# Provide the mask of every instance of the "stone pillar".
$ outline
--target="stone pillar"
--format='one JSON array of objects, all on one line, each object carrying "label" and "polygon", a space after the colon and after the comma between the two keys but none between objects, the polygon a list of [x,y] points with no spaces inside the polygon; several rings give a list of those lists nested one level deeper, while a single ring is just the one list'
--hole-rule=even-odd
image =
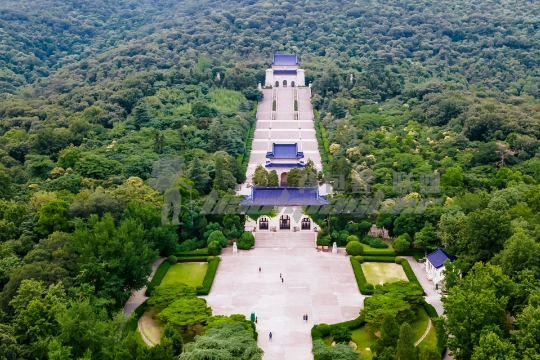
[{"label": "stone pillar", "polygon": [[305,86],[305,74],[303,69],[298,69],[297,72],[297,85],[295,86]]},{"label": "stone pillar", "polygon": [[274,85],[273,70],[274,69],[267,69],[266,71],[265,86],[272,86]]}]

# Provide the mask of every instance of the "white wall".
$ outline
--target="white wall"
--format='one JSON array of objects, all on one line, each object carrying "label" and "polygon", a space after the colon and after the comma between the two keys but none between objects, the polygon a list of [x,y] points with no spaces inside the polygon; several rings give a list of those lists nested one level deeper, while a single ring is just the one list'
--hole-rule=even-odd
[{"label": "white wall", "polygon": [[[246,218],[245,227],[245,231],[253,231],[254,227],[258,231],[270,231],[274,226],[277,232],[282,231],[293,231],[293,227],[297,227],[300,231],[302,219],[307,218],[311,218],[307,215],[302,215],[302,208],[298,206],[299,207],[278,207],[278,216],[272,217],[264,216],[268,218],[269,230],[259,230],[259,223],[258,218],[256,219],[249,217],[249,214]],[[280,217],[283,215],[288,215],[290,219],[290,230],[280,230],[279,225]],[[302,230],[305,232],[314,231],[314,227],[318,226],[311,219],[311,226],[310,230]]]}]

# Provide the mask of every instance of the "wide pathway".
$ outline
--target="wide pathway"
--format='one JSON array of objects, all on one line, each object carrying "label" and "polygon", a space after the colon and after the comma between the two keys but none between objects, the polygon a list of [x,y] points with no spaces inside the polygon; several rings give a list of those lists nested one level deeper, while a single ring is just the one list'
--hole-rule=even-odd
[{"label": "wide pathway", "polygon": [[[128,316],[132,314],[135,309],[144,302],[148,298],[145,294],[146,290],[146,286],[141,289],[133,292],[131,296],[126,303],[124,309],[124,314]],[[152,272],[147,281],[151,281],[160,264],[167,258],[164,257],[159,257],[152,265]]]},{"label": "wide pathway", "polygon": [[[244,314],[248,319],[253,310],[258,318],[257,330],[259,334],[258,344],[265,352],[264,360],[312,360],[311,348],[312,344],[310,332],[313,325],[319,323],[332,324],[356,318],[363,305],[364,297],[359,292],[349,259],[343,252],[337,254],[317,252],[316,249],[296,248],[255,248],[249,251],[241,251],[234,255],[230,249],[225,249],[210,294],[205,297],[214,314]],[[303,314],[308,314],[308,323],[302,320]],[[274,339],[269,341],[268,336],[271,331]],[[284,283],[280,279],[280,272],[284,278]],[[259,274],[259,266],[262,270]]]}]

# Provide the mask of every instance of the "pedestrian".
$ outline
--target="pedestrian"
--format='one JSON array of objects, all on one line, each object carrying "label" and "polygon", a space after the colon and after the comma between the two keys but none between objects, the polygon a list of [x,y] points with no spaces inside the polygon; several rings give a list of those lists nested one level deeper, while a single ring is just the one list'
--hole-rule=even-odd
[{"label": "pedestrian", "polygon": [[259,274],[261,271],[261,267],[259,267]]},{"label": "pedestrian", "polygon": [[282,278],[282,274],[280,272],[280,280]]},{"label": "pedestrian", "polygon": [[269,340],[272,340],[272,334],[270,331],[269,336]]},{"label": "pedestrian", "polygon": [[258,321],[258,317],[256,315],[255,322],[256,324]]},{"label": "pedestrian", "polygon": [[281,278],[283,284],[284,281],[284,278]]},{"label": "pedestrian", "polygon": [[303,321],[307,320],[306,319],[306,316],[304,314],[303,316]]},{"label": "pedestrian", "polygon": [[308,320],[308,316],[306,313],[305,317],[306,323]]}]

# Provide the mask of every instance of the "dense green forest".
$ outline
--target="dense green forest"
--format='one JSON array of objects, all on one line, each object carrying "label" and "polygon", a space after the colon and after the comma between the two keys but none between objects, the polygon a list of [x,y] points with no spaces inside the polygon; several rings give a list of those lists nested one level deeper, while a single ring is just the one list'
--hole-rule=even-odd
[{"label": "dense green forest", "polygon": [[[457,359],[540,359],[540,149],[540,7],[537,2],[522,0],[474,1],[470,0],[254,1],[203,1],[143,0],[104,1],[20,0],[0,3],[0,359],[171,359],[173,350],[140,351],[125,329],[126,318],[119,314],[132,290],[142,288],[157,256],[203,247],[209,234],[223,226],[227,239],[238,238],[242,225],[239,219],[207,219],[201,208],[212,188],[224,196],[233,196],[235,187],[245,180],[245,161],[259,93],[255,91],[274,52],[297,52],[311,87],[326,177],[341,173],[346,181],[338,196],[369,198],[380,190],[385,198],[378,215],[358,219],[382,226],[408,246],[430,250],[440,246],[458,259],[448,273],[446,309],[449,348]],[[161,224],[162,189],[151,187],[154,163],[182,157],[180,192],[192,199],[181,208],[180,226]],[[428,206],[422,214],[400,214],[392,210],[399,196],[414,199],[442,197],[442,204]],[[440,174],[440,192],[432,193],[422,188],[421,176]],[[400,189],[394,186],[394,173],[412,173],[411,183]],[[348,236],[343,231],[323,234],[337,241]],[[214,337],[233,330],[212,331]]]}]

